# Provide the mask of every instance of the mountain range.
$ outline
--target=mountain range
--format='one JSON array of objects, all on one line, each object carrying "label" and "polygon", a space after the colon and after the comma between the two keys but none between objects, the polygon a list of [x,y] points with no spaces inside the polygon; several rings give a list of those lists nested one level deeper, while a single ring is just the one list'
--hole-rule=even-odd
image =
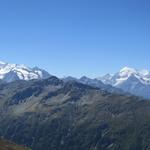
[{"label": "mountain range", "polygon": [[54,76],[45,79],[24,81],[26,80],[20,80],[9,83],[0,84],[0,136],[23,146],[29,147],[33,150],[150,150],[150,101],[146,101],[139,97],[125,94],[113,93],[102,90],[99,88],[94,87],[74,81],[63,81]]},{"label": "mountain range", "polygon": [[[20,145],[31,148],[33,150],[115,150],[150,150],[150,101],[134,95],[149,97],[143,94],[143,86],[148,92],[149,80],[149,72],[145,70],[140,71],[135,69],[126,67],[117,73],[113,75],[108,74],[102,77],[92,79],[84,76],[79,79],[71,77],[68,77],[61,79],[51,75],[45,70],[37,68],[29,68],[24,65],[10,64],[1,62],[0,69],[1,80],[0,85],[0,137],[14,142]],[[11,143],[7,142],[9,146]],[[134,92],[137,90],[139,93]],[[6,141],[2,141],[3,144]]]},{"label": "mountain range", "polygon": [[113,75],[108,74],[102,77],[101,77],[97,79],[101,81],[105,84],[109,84],[113,86],[114,87],[119,88],[125,91],[138,96],[142,96],[149,99],[150,97],[150,71],[146,70],[138,70],[133,68],[125,67],[122,69],[117,73]]},{"label": "mountain range", "polygon": [[[78,79],[70,76],[63,78],[62,80],[66,82],[67,81],[75,81],[84,84],[103,89],[108,91],[111,92],[124,93],[122,92],[129,93],[130,93],[137,96],[141,96],[147,99],[150,99],[150,71],[146,70],[138,70],[133,68],[125,67],[118,72],[114,74],[107,74],[101,77],[96,78],[92,79],[88,77],[84,76]],[[6,83],[12,82],[18,80],[27,80],[40,79],[44,79],[48,78],[52,75],[51,74],[44,70],[37,67],[31,68],[24,65],[15,64],[11,64],[2,62],[0,62],[0,76],[1,82],[8,82]]]},{"label": "mountain range", "polygon": [[[63,80],[69,81],[73,80],[81,83],[96,87],[106,90],[110,91],[108,92],[121,92],[121,90],[125,92],[126,93],[130,93],[137,96],[141,96],[147,99],[150,99],[150,71],[146,70],[138,70],[133,68],[125,67],[118,72],[114,74],[107,74],[101,77],[100,77],[93,79],[84,76],[78,79],[76,78],[71,77],[67,77]],[[119,90],[120,88],[120,91]]]},{"label": "mountain range", "polygon": [[16,64],[11,64],[3,62],[0,62],[0,79],[5,82],[12,82],[18,80],[25,80],[40,79],[44,79],[50,77],[50,74],[46,71],[37,67],[31,68],[24,65]]}]

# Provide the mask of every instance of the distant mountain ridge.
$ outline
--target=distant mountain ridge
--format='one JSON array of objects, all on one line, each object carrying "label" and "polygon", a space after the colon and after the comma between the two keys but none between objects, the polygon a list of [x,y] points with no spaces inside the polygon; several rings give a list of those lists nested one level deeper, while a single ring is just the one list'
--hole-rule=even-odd
[{"label": "distant mountain ridge", "polygon": [[148,70],[138,70],[133,68],[127,67],[125,67],[122,69],[117,73],[116,73],[113,75],[108,74],[102,77],[96,78],[101,81],[105,84],[109,84],[113,86],[121,89],[125,91],[125,92],[129,92],[135,95],[139,96],[143,96],[145,98],[150,98],[150,71]]},{"label": "distant mountain ridge", "polygon": [[117,92],[115,91],[121,92],[122,89],[125,93],[130,93],[137,96],[141,96],[147,99],[150,99],[150,71],[145,69],[143,70],[139,70],[132,68],[128,67],[124,67],[118,72],[114,74],[109,74],[109,73],[101,77],[96,78],[92,79],[85,76],[82,77],[78,79],[73,77],[68,77],[64,78],[65,81],[69,81],[73,80],[81,83],[96,87],[106,90],[110,92]]},{"label": "distant mountain ridge", "polygon": [[[70,76],[63,78],[63,81],[75,81],[84,84],[99,88],[103,90],[105,90],[111,92],[123,93],[123,91],[126,93],[130,93],[139,96],[150,99],[150,71],[146,70],[138,70],[133,68],[125,67],[113,75],[109,74],[106,74],[105,76],[92,79],[88,77],[84,76],[78,79]],[[27,80],[25,81],[36,79],[46,79],[48,78],[52,75],[45,70],[44,70],[37,67],[31,68],[21,64],[13,64],[2,62],[0,60],[0,82],[6,82],[8,83],[19,80]]]},{"label": "distant mountain ridge", "polygon": [[96,79],[92,79],[88,77],[84,76],[78,79],[70,76],[69,76],[65,78],[63,78],[63,81],[67,82],[70,81],[74,81],[87,85],[94,87],[99,88],[102,90],[104,90],[112,93],[116,92],[114,93],[124,93],[121,89],[113,87],[112,85],[103,83],[103,82],[95,78]]},{"label": "distant mountain ridge", "polygon": [[51,76],[48,72],[44,70],[37,67],[31,68],[21,64],[22,65],[18,64],[11,64],[3,62],[0,62],[0,79],[5,82],[12,82],[18,80],[24,80],[41,79],[45,79]]},{"label": "distant mountain ridge", "polygon": [[[4,82],[9,83],[15,81],[22,80],[29,81],[27,80],[40,79],[46,79],[52,76],[50,74],[46,71],[37,67],[32,68],[25,66],[27,65],[19,64],[13,64],[7,63],[0,61],[0,78],[1,82]],[[83,76],[83,77],[79,79],[71,77],[67,77],[62,79],[65,81],[76,81],[80,83],[95,87],[100,88],[103,90],[106,90],[110,92],[117,92],[121,93],[122,91],[119,89],[115,88],[110,85],[106,85],[101,81],[97,79],[91,79],[85,76]]]}]

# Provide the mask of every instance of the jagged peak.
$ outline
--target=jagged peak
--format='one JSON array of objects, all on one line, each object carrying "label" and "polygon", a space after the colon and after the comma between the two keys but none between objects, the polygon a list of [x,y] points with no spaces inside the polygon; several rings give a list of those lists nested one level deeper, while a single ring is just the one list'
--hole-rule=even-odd
[{"label": "jagged peak", "polygon": [[[23,80],[41,79],[44,79],[50,77],[51,75],[46,71],[37,67],[35,68],[31,68],[23,64],[6,63],[1,61],[0,62],[0,79],[5,79],[6,81],[4,82],[10,82],[18,80],[18,79]],[[8,77],[9,74],[9,79]],[[8,79],[10,80],[7,80]]]}]

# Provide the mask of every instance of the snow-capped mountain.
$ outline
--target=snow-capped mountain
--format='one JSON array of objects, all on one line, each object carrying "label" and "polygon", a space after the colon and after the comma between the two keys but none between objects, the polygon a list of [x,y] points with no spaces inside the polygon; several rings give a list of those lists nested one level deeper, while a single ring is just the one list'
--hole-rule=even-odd
[{"label": "snow-capped mountain", "polygon": [[37,67],[33,68],[28,67],[24,65],[15,64],[11,64],[3,62],[0,62],[0,80],[2,80],[6,82],[10,82],[18,80],[26,80],[39,79],[43,79],[47,78],[51,76],[48,72]]},{"label": "snow-capped mountain", "polygon": [[102,77],[98,78],[98,80],[100,80],[105,84],[110,84],[115,87],[123,89],[125,92],[129,92],[135,95],[142,96],[146,98],[150,98],[150,71],[146,70],[138,70],[133,68],[125,67],[122,69],[117,73],[113,75],[108,75],[108,74]]},{"label": "snow-capped mountain", "polygon": [[[125,67],[122,69],[117,73],[112,75],[110,74],[106,74],[105,76],[93,79],[89,78],[85,76],[79,79],[71,77],[67,77],[62,79],[65,81],[74,81],[89,85],[95,87],[100,88],[104,90],[106,90],[110,92],[117,92],[121,93],[123,92],[118,89],[121,89],[126,92],[139,96],[142,96],[150,99],[150,71],[146,70],[138,70],[133,68]],[[24,65],[16,64],[11,64],[3,62],[0,61],[0,80],[6,82],[10,82],[20,80],[21,80],[44,79],[49,78],[51,75],[46,71],[37,67],[31,68]]]}]

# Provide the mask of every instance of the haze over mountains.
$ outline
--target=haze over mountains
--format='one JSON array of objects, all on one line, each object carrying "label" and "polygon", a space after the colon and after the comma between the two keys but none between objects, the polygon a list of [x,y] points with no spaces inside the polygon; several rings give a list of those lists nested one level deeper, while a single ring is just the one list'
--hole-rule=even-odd
[{"label": "haze over mountains", "polygon": [[[110,92],[122,92],[122,90],[129,93],[146,98],[150,99],[150,71],[146,70],[138,70],[133,68],[125,67],[118,72],[112,75],[113,74],[106,74],[105,76],[92,79],[88,77],[84,76],[79,79],[72,77],[69,76],[65,78],[62,79],[65,81],[75,81],[80,83],[85,84],[105,90],[109,91]],[[31,68],[24,65],[15,64],[11,64],[2,62],[0,62],[0,78],[2,82],[8,82],[6,83],[12,82],[18,80],[25,80],[40,79],[44,79],[48,78],[52,75],[51,74],[44,70],[37,67]]]}]

